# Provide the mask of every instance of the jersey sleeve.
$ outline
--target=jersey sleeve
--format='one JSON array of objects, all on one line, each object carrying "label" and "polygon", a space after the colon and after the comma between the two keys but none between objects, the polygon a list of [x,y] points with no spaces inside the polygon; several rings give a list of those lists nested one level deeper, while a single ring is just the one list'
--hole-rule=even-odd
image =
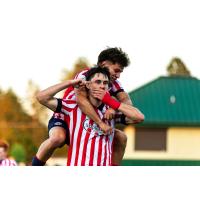
[{"label": "jersey sleeve", "polygon": [[74,78],[75,80],[78,79],[86,80],[86,76],[85,75],[88,70],[87,68],[86,70],[84,70],[77,74]]},{"label": "jersey sleeve", "polygon": [[116,80],[112,83],[109,93],[110,91],[111,96],[115,96],[116,98],[116,95],[120,92],[124,92],[124,90],[121,84],[118,80]]},{"label": "jersey sleeve", "polygon": [[57,99],[58,103],[57,107],[55,112],[60,113],[60,112],[63,113],[67,115],[71,112],[72,112],[72,111],[77,105],[76,101],[72,100],[64,99]]}]

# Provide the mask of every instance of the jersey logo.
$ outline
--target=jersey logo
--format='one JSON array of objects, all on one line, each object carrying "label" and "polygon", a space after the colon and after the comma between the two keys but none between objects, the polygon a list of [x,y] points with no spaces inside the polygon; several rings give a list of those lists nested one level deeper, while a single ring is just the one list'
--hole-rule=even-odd
[{"label": "jersey logo", "polygon": [[103,131],[99,128],[100,127],[96,125],[98,124],[92,123],[94,124],[89,124],[89,119],[87,119],[83,122],[83,126],[84,130],[86,130],[88,132],[92,133],[92,132],[96,135],[103,135]]}]

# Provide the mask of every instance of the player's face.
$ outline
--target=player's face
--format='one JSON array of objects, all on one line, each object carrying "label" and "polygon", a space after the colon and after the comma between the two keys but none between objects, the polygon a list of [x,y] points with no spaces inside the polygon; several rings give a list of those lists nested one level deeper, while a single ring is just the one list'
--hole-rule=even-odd
[{"label": "player's face", "polygon": [[107,91],[109,87],[109,81],[108,77],[103,74],[99,73],[97,73],[97,75],[96,73],[92,79],[91,78],[90,85],[90,90],[99,90],[99,89]]},{"label": "player's face", "polygon": [[111,82],[112,82],[117,79],[120,78],[120,75],[123,71],[123,67],[119,64],[117,63],[113,64],[113,63],[109,61],[105,61],[101,63],[101,66],[104,67],[108,68],[109,71],[111,76]]},{"label": "player's face", "polygon": [[7,155],[7,154],[4,148],[2,147],[0,147],[0,160],[6,159]]}]

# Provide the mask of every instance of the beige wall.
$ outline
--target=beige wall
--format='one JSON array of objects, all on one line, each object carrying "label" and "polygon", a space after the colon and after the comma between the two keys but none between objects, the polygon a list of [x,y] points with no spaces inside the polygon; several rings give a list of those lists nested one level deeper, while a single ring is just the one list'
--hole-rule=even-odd
[{"label": "beige wall", "polygon": [[178,157],[184,158],[187,159],[200,159],[200,128],[171,128],[168,130],[167,137],[167,146],[168,154]]},{"label": "beige wall", "polygon": [[124,129],[128,137],[127,146],[125,154],[124,159],[195,159],[199,160],[200,158],[200,128],[169,128],[167,132],[167,151],[136,151],[134,150],[135,138],[135,128],[131,126],[129,126]]}]

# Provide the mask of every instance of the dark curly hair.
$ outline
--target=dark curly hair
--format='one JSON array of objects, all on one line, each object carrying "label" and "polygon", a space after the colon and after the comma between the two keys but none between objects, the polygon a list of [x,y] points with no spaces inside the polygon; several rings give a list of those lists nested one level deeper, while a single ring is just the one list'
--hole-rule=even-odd
[{"label": "dark curly hair", "polygon": [[94,76],[95,74],[100,73],[106,76],[106,78],[107,76],[110,82],[110,73],[108,69],[107,68],[103,68],[98,66],[94,66],[96,67],[93,67],[87,71],[85,75],[86,77],[86,81],[87,81],[91,80]]},{"label": "dark curly hair", "polygon": [[104,61],[109,61],[113,63],[113,64],[117,63],[121,65],[123,68],[128,66],[130,63],[130,61],[128,55],[124,52],[123,52],[121,48],[116,48],[118,47],[112,48],[108,47],[108,48],[104,50],[100,53],[98,57],[98,61],[97,64],[99,65]]}]

